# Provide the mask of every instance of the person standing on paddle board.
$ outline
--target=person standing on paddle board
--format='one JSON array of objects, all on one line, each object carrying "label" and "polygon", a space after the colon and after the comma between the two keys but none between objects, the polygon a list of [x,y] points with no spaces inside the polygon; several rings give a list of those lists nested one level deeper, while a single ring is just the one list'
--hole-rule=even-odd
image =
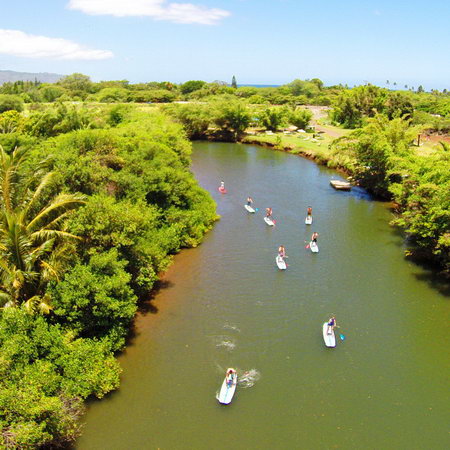
[{"label": "person standing on paddle board", "polygon": [[227,383],[230,387],[233,384],[236,371],[235,370],[230,368],[228,371],[226,376],[227,380]]},{"label": "person standing on paddle board", "polygon": [[319,235],[317,232],[315,232],[312,234],[311,241],[317,244],[317,239]]},{"label": "person standing on paddle board", "polygon": [[331,334],[333,329],[337,326],[336,320],[334,316],[332,316],[329,320],[327,326],[328,324],[327,333],[327,334]]},{"label": "person standing on paddle board", "polygon": [[271,219],[272,213],[272,208],[268,207],[267,209],[266,207],[266,217],[270,219]]},{"label": "person standing on paddle board", "polygon": [[253,200],[249,195],[247,198],[247,205],[251,207],[253,202]]},{"label": "person standing on paddle board", "polygon": [[280,245],[278,251],[278,253],[280,257],[284,258],[286,257],[286,253],[285,248],[284,246]]},{"label": "person standing on paddle board", "polygon": [[307,209],[307,217],[311,217],[312,215],[312,208],[310,205]]},{"label": "person standing on paddle board", "polygon": [[220,184],[220,189],[223,190],[225,189],[224,182],[225,181],[221,181]]}]

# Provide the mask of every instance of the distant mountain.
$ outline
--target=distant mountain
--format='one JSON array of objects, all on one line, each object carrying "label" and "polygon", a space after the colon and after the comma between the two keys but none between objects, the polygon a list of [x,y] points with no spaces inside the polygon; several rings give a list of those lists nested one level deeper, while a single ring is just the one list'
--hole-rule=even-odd
[{"label": "distant mountain", "polygon": [[0,85],[7,82],[24,81],[33,81],[37,80],[43,83],[52,83],[56,82],[64,76],[59,74],[49,73],[34,73],[20,72],[5,70],[0,70]]}]

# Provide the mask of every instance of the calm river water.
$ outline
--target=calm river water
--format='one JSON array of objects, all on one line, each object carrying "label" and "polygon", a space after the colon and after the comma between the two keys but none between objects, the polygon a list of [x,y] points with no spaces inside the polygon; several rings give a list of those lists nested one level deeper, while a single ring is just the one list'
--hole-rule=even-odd
[{"label": "calm river water", "polygon": [[[83,436],[77,443],[77,449],[306,449],[446,449],[450,447],[449,383],[450,363],[449,342],[449,299],[432,281],[428,273],[403,258],[402,238],[387,224],[392,217],[387,205],[373,201],[362,191],[336,192],[328,184],[335,173],[297,156],[251,146],[215,143],[195,143],[192,168],[203,187],[212,192],[222,218],[198,248],[182,251],[164,278],[166,286],[156,295],[153,304],[158,310],[137,317],[136,336],[119,360],[124,370],[120,389],[105,399],[90,404]],[[229,406],[220,406],[215,397],[227,367],[236,367],[239,375],[249,372]],[[334,350],[325,348],[322,337],[322,323],[334,312],[345,338]],[[278,245],[286,246],[289,268],[280,272],[274,264]],[[304,247],[313,230],[319,232],[320,254],[313,254]],[[272,206],[277,225],[271,229],[263,222],[263,209]],[[259,211],[251,216],[243,208],[247,195],[251,195]],[[313,226],[304,225],[306,206],[313,205]],[[222,196],[216,189],[223,178],[229,193]]]}]

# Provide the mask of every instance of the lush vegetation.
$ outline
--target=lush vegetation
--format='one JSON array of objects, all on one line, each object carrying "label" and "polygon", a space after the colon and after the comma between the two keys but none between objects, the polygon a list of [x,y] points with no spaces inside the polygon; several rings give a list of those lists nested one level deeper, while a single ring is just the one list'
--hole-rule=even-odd
[{"label": "lush vegetation", "polygon": [[[190,172],[190,145],[180,127],[158,112],[140,113],[133,108],[113,107],[92,108],[60,105],[34,110],[26,115],[11,110],[0,115],[0,123],[7,123],[0,134],[0,233],[0,369],[3,375],[0,382],[0,446],[28,448],[51,444],[60,445],[75,438],[79,433],[79,417],[82,412],[83,400],[90,396],[101,397],[119,385],[120,369],[114,358],[114,352],[122,348],[139,302],[147,300],[160,272],[167,268],[173,254],[183,247],[196,246],[216,218],[214,201],[197,184]],[[73,84],[74,92],[83,88]]]},{"label": "lush vegetation", "polygon": [[[367,85],[349,89],[343,86],[325,87],[320,79],[298,80],[280,87],[261,88],[222,84],[194,80],[178,85],[169,82],[130,84],[125,80],[94,83],[83,74],[73,74],[53,84],[23,82],[7,83],[0,87],[0,370],[3,374],[0,383],[0,447],[35,447],[50,444],[61,445],[77,437],[84,399],[92,395],[100,398],[118,386],[120,369],[112,355],[124,346],[127,333],[140,301],[145,301],[159,276],[180,248],[197,245],[215,219],[215,205],[206,192],[199,188],[189,170],[190,145],[186,138],[241,141],[249,138],[297,153],[312,155],[319,161],[345,170],[361,185],[382,198],[394,200],[398,212],[393,222],[406,231],[413,250],[437,262],[446,274],[450,273],[450,148],[445,142],[423,154],[415,144],[418,132],[448,133],[450,121],[450,97],[446,91],[426,93],[423,89],[394,91]],[[329,135],[315,134],[311,126],[312,114],[303,104],[330,105],[329,123],[346,135],[333,141]],[[166,103],[161,109],[138,103]]]}]

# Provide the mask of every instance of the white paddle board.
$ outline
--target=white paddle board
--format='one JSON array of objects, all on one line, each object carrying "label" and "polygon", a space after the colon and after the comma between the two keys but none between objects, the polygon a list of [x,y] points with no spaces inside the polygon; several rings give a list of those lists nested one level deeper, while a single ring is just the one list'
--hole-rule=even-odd
[{"label": "white paddle board", "polygon": [[287,267],[285,260],[279,254],[276,258],[276,263],[279,269],[281,270],[285,270]]},{"label": "white paddle board", "polygon": [[312,224],[312,216],[307,216],[305,220],[305,224],[310,225]]},{"label": "white paddle board", "polygon": [[[223,404],[227,404],[231,403],[233,397],[236,389],[237,381],[237,374],[236,371],[233,375],[233,380],[229,383],[227,382],[227,378],[226,376],[222,385],[218,398],[218,401]],[[227,373],[229,370],[231,369],[227,369]]]},{"label": "white paddle board", "polygon": [[255,209],[251,207],[252,206],[246,204],[245,206],[244,204],[245,209],[250,213],[255,213]]},{"label": "white paddle board", "polygon": [[264,221],[265,221],[267,225],[272,226],[276,225],[275,224],[274,221],[272,221],[269,217],[265,216],[267,217],[264,217]]},{"label": "white paddle board", "polygon": [[319,251],[319,249],[317,243],[316,243],[312,241],[310,243],[310,248],[311,252],[316,253],[320,252]]},{"label": "white paddle board", "polygon": [[336,347],[336,340],[334,331],[331,327],[331,334],[328,334],[327,329],[328,331],[328,322],[323,323],[323,336],[325,344],[328,347]]}]

